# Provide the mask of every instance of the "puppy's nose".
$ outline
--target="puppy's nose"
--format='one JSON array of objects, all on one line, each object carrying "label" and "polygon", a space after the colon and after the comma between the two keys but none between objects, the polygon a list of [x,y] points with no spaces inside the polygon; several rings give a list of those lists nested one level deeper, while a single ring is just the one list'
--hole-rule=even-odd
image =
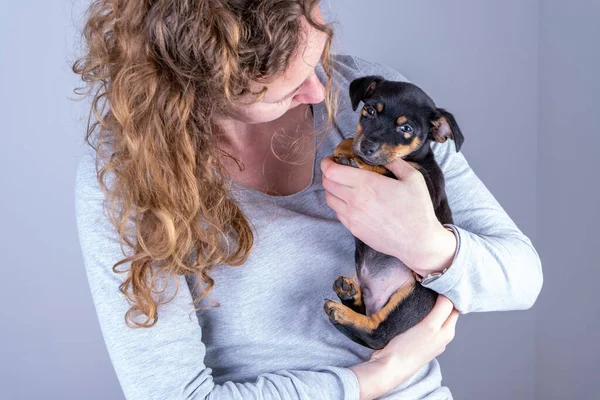
[{"label": "puppy's nose", "polygon": [[380,148],[379,144],[375,142],[364,140],[363,140],[360,145],[361,151],[364,155],[368,156],[372,155],[377,152]]}]

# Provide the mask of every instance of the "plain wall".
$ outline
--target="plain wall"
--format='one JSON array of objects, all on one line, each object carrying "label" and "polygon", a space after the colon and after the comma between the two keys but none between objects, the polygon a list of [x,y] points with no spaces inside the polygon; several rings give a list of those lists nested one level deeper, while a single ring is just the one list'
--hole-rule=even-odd
[{"label": "plain wall", "polygon": [[67,60],[73,51],[74,35],[71,18],[72,4],[68,1],[19,0],[0,2],[0,204],[2,228],[0,234],[2,280],[0,299],[0,399],[92,399],[123,398],[103,341],[87,282],[76,230],[74,207],[74,184],[76,167],[82,153],[85,107],[68,99],[78,81],[76,75],[70,72]]},{"label": "plain wall", "polygon": [[84,106],[67,100],[78,80],[66,61],[72,51],[74,34],[71,24],[71,3],[59,1],[21,0],[0,2],[0,204],[2,228],[0,232],[2,282],[0,295],[0,399],[92,399],[123,398],[105,348],[89,290],[77,237],[74,210],[74,184],[76,167],[82,152],[82,140],[85,121],[78,120],[84,113]]},{"label": "plain wall", "polygon": [[545,286],[538,300],[537,313],[536,348],[537,397],[544,400],[565,399],[600,399],[598,376],[600,361],[600,314],[598,310],[598,283],[600,279],[600,264],[598,253],[600,242],[600,176],[598,172],[598,150],[600,146],[599,112],[600,108],[600,44],[600,0],[580,0],[569,2],[558,0],[544,0],[541,9],[541,32],[543,39],[540,50],[540,119],[538,165],[538,249],[544,256]]},{"label": "plain wall", "polygon": [[[591,162],[597,124],[590,116],[598,107],[598,54],[591,55],[591,37],[600,37],[592,19],[599,13],[596,0],[571,2],[524,0],[430,0],[382,1],[330,0],[330,12],[340,21],[337,50],[393,66],[429,93],[439,105],[454,113],[465,135],[464,153],[470,165],[540,252],[546,280],[539,301],[530,311],[466,314],[459,319],[456,338],[440,358],[445,383],[458,399],[533,399],[536,389],[539,398],[592,398],[592,371],[596,370],[598,318],[591,287],[598,277],[598,262],[590,250],[598,240],[597,192],[592,197],[587,187],[598,180]],[[57,1],[25,0],[1,3],[0,14],[0,170],[2,225],[0,240],[4,284],[0,294],[0,399],[118,399],[123,397],[103,341],[88,286],[76,232],[73,195],[76,166],[82,153],[88,105],[68,100],[79,80],[70,70],[85,0]],[[573,149],[577,138],[586,141]]]}]

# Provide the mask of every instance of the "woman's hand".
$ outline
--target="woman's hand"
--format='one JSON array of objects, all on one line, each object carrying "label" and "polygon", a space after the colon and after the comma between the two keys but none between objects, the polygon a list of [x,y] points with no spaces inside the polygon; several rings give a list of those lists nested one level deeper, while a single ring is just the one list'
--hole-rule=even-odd
[{"label": "woman's hand", "polygon": [[431,272],[440,271],[450,266],[456,249],[457,240],[453,233],[444,228],[435,215],[431,198],[422,174],[408,163],[400,158],[385,166],[399,179],[395,180],[370,171],[336,164],[331,157],[324,157],[321,163],[323,174],[323,184],[327,203],[336,213],[338,219],[355,236],[374,249],[382,253],[395,256],[420,275],[424,276]]},{"label": "woman's hand", "polygon": [[451,301],[440,294],[432,311],[420,322],[408,330],[392,339],[383,349],[375,351],[367,362],[350,367],[359,380],[360,392],[360,399],[372,399],[380,396],[388,392],[410,377],[434,358],[444,352],[447,345],[453,340],[455,333],[455,328],[459,313],[454,307]]}]

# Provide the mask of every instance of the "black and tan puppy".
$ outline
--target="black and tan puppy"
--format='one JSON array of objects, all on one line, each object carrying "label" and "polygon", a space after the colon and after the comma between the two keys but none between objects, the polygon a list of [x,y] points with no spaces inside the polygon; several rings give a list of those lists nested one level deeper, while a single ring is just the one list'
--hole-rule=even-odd
[{"label": "black and tan puppy", "polygon": [[[348,139],[341,142],[334,151],[334,159],[337,163],[370,170],[396,179],[394,175],[382,165],[401,157],[423,174],[432,200],[436,216],[442,224],[453,223],[452,215],[446,198],[444,175],[435,160],[429,141],[445,142],[449,138],[454,140],[457,153],[463,142],[463,136],[452,114],[436,106],[432,99],[417,86],[406,82],[387,81],[380,76],[368,76],[351,81],[350,94],[353,110],[357,109],[360,102],[364,103],[354,139]],[[329,300],[325,301],[324,310],[335,327],[355,342],[374,349],[381,349],[394,337],[418,323],[429,313],[436,301],[437,293],[419,284],[411,270],[396,258],[375,251],[356,237],[355,260],[357,282],[341,275],[332,286],[343,304]]]}]

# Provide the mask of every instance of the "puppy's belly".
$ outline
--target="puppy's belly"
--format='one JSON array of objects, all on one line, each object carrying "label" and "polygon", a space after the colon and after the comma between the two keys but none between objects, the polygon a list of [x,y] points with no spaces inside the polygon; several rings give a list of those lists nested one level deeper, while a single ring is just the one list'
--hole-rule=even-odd
[{"label": "puppy's belly", "polygon": [[374,314],[384,306],[392,294],[399,288],[413,278],[411,270],[401,261],[394,257],[390,257],[383,260],[376,260],[377,265],[363,263],[359,269],[358,279],[362,294],[362,298],[365,305],[365,311],[367,316]]}]

